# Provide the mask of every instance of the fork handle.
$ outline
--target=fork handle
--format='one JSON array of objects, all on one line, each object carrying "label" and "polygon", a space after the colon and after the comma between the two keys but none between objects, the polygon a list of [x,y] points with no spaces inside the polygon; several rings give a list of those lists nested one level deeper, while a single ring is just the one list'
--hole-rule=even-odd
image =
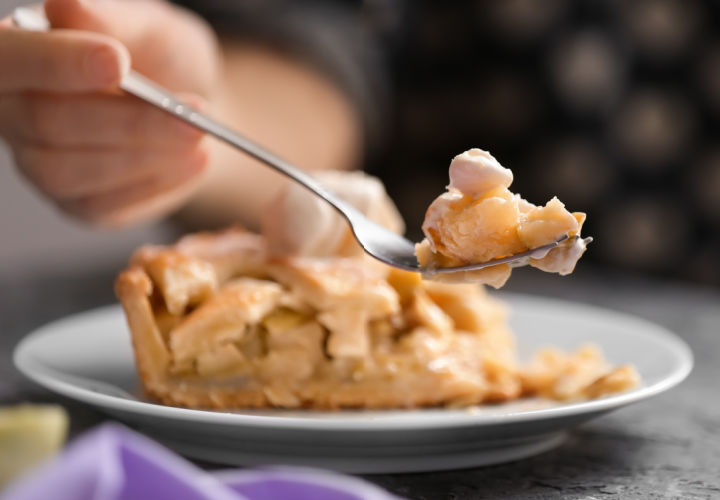
[{"label": "fork handle", "polygon": [[[349,219],[357,212],[354,208],[323,187],[318,181],[301,169],[284,160],[252,141],[204,114],[183,103],[167,89],[131,69],[121,80],[120,88],[129,93],[167,112],[199,129],[208,133],[253,157],[302,185],[328,202],[345,217]],[[32,9],[21,7],[14,10],[12,17],[13,22],[17,27],[32,31],[46,31],[50,29],[50,24],[44,15]]]},{"label": "fork handle", "polygon": [[120,87],[127,92],[157,107],[239,149],[264,163],[268,166],[298,182],[333,205],[342,212],[338,204],[344,204],[306,172],[284,160],[252,141],[215,120],[183,103],[168,90],[138,73],[132,70],[121,80]]}]

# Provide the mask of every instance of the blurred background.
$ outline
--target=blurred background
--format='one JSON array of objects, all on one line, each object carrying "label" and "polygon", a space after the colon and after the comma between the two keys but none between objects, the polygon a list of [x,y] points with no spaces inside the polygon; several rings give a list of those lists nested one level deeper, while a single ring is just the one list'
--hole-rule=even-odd
[{"label": "blurred background", "polygon": [[[715,133],[720,127],[720,3],[709,0],[491,0],[445,2],[385,0],[317,2],[181,1],[202,14],[221,30],[245,25],[259,34],[294,33],[291,42],[302,52],[305,38],[314,58],[326,58],[325,68],[336,68],[343,86],[350,91],[369,130],[366,170],[382,178],[406,219],[410,237],[420,239],[419,227],[428,204],[447,184],[447,168],[453,156],[473,146],[487,149],[515,173],[514,189],[534,203],[543,203],[556,194],[571,210],[589,213],[586,233],[597,237],[583,262],[720,286],[720,144]],[[0,273],[28,273],[60,268],[121,266],[133,248],[148,241],[167,241],[178,232],[167,222],[122,231],[90,230],[60,217],[18,178],[7,149],[0,149]],[[332,30],[339,43],[323,48],[314,35],[323,30]],[[21,2],[0,0],[0,11],[4,15]],[[356,33],[340,28],[349,19],[363,29]],[[274,19],[264,30],[263,19]]]},{"label": "blurred background", "polygon": [[[720,121],[720,3],[690,0],[487,0],[472,2],[413,2],[414,20],[406,24],[404,45],[413,51],[399,66],[395,135],[400,141],[387,164],[394,167],[387,184],[414,229],[424,208],[446,179],[446,169],[451,155],[475,145],[487,149],[515,173],[514,189],[534,203],[543,203],[555,193],[570,209],[589,213],[586,233],[596,236],[585,261],[720,285],[720,144],[717,137]],[[403,173],[418,172],[412,176],[412,190],[404,188]],[[382,164],[373,171],[382,174]]]}]

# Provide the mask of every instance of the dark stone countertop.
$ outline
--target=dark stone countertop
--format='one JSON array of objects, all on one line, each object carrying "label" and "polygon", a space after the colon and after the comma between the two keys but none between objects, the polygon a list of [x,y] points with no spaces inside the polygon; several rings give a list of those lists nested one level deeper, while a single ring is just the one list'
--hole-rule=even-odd
[{"label": "dark stone countertop", "polygon": [[[510,281],[508,290],[565,298],[632,313],[662,325],[677,333],[689,343],[695,355],[695,367],[689,378],[678,387],[658,397],[620,410],[579,427],[563,445],[539,456],[504,465],[437,473],[365,476],[371,481],[399,495],[414,499],[642,499],[667,498],[698,499],[720,498],[720,311],[720,293],[716,290],[629,276],[585,267],[571,277],[561,278],[527,270],[519,271]],[[65,399],[60,399],[24,380],[13,368],[10,359],[12,348],[23,335],[43,323],[66,315],[113,302],[111,272],[95,272],[78,275],[0,277],[0,404],[28,401],[53,401],[62,403],[71,413],[73,435],[107,418],[100,413]]]}]

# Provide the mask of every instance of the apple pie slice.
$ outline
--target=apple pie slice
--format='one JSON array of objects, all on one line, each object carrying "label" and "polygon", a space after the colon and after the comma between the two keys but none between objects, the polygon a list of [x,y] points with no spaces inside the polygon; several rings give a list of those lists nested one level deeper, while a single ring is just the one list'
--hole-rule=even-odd
[{"label": "apple pie slice", "polygon": [[147,246],[140,249],[116,281],[116,291],[127,316],[139,375],[149,396],[165,404],[194,408],[232,409],[253,407],[312,408],[388,408],[472,404],[510,400],[524,395],[541,394],[556,398],[584,397],[586,388],[595,394],[624,389],[635,381],[630,375],[613,372],[598,355],[547,354],[526,368],[516,363],[513,337],[507,325],[505,307],[475,284],[452,285],[421,280],[419,275],[372,264],[361,257],[272,257],[263,238],[237,228],[222,232],[191,235],[168,247]]}]

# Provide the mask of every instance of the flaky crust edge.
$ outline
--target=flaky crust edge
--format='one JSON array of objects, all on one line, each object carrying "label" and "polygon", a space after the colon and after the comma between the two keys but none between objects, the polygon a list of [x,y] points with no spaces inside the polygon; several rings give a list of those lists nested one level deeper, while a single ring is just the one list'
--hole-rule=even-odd
[{"label": "flaky crust edge", "polygon": [[170,360],[170,354],[161,333],[156,324],[150,299],[153,289],[152,280],[141,267],[130,267],[119,275],[115,282],[115,293],[122,305],[130,332],[132,345],[138,372],[145,390],[152,395],[159,395],[165,392],[165,387],[167,383],[167,371]]}]

